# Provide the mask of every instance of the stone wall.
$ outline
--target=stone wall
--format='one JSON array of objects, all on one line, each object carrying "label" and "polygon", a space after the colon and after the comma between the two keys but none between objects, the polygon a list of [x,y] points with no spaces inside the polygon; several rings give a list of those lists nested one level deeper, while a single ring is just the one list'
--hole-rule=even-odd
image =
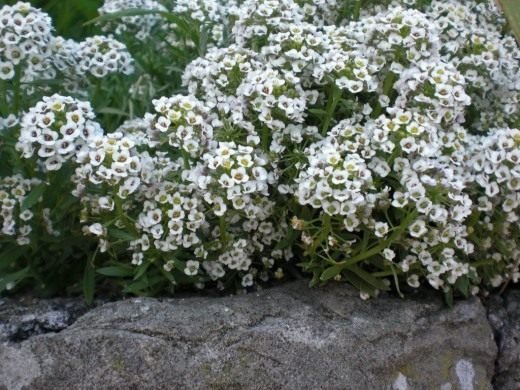
[{"label": "stone wall", "polygon": [[387,296],[368,301],[359,300],[357,293],[344,285],[331,285],[324,288],[309,289],[304,281],[294,283],[252,294],[220,298],[157,299],[139,298],[102,304],[88,311],[79,300],[40,301],[27,306],[5,299],[0,306],[0,389],[322,389],[462,389],[499,389],[519,389],[520,360],[518,343],[520,316],[518,291],[512,292],[504,299],[495,298],[488,311],[478,298],[458,302],[450,310],[436,297],[403,300]]}]

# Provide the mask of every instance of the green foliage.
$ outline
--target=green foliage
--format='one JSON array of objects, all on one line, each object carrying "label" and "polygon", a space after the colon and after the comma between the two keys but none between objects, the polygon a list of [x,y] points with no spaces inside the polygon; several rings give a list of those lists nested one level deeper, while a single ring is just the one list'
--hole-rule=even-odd
[{"label": "green foliage", "polygon": [[496,0],[500,4],[508,21],[512,31],[516,37],[519,43],[520,41],[520,4],[515,0]]},{"label": "green foliage", "polygon": [[[0,42],[0,285],[0,294],[26,289],[42,295],[82,294],[90,304],[98,292],[143,295],[172,294],[183,288],[249,289],[257,283],[308,274],[311,286],[334,282],[354,285],[365,299],[387,290],[400,295],[426,284],[441,291],[447,303],[519,279],[520,234],[518,169],[520,144],[518,97],[519,48],[507,33],[503,17],[485,0],[463,2],[420,0],[344,0],[337,3],[306,0],[282,1],[266,14],[264,1],[121,1],[119,10],[105,11],[102,0],[34,0],[31,4],[49,14],[55,29],[44,32],[50,21],[43,12],[17,3],[18,13],[40,19],[41,27],[37,37],[0,24],[0,39],[17,39],[14,49]],[[520,9],[513,0],[500,0],[512,31],[519,35]]]},{"label": "green foliage", "polygon": [[[102,5],[103,0],[74,0],[70,1],[58,0],[31,0],[30,2],[35,8],[40,8],[51,16],[58,34],[68,38],[79,39],[99,33],[99,27],[94,25],[85,26],[86,23],[96,17],[98,8]],[[8,5],[13,5],[17,3],[17,0],[5,0],[1,3]]]}]

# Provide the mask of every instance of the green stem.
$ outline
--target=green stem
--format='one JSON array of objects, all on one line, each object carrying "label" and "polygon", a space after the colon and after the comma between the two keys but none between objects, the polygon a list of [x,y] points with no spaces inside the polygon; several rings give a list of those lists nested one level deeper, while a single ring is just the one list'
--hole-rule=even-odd
[{"label": "green stem", "polygon": [[227,224],[225,220],[224,216],[220,216],[219,218],[220,236],[221,242],[223,246],[223,248],[225,248],[227,244]]},{"label": "green stem", "polygon": [[329,86],[330,88],[327,105],[326,110],[326,115],[323,122],[321,133],[324,137],[326,135],[329,129],[330,124],[333,119],[336,108],[342,94],[342,90],[338,88],[333,81]]},{"label": "green stem", "polygon": [[7,84],[4,80],[0,80],[0,115],[3,116],[7,116],[8,113],[7,108],[8,110],[7,97]]},{"label": "green stem", "polygon": [[184,149],[181,149],[181,152],[184,164],[184,168],[186,169],[190,169],[189,155],[188,154]]},{"label": "green stem", "polygon": [[343,269],[350,266],[373,256],[379,253],[389,245],[395,241],[400,238],[400,237],[404,231],[416,217],[417,213],[416,211],[410,211],[406,218],[405,218],[401,224],[388,239],[383,241],[379,244],[366,251],[359,254],[349,259],[337,263],[337,265],[341,265]]},{"label": "green stem", "polygon": [[15,75],[15,76],[13,80],[13,109],[15,114],[18,114],[20,110],[20,99],[21,95],[20,84],[20,68],[16,66]]},{"label": "green stem", "polygon": [[331,228],[331,216],[325,213],[323,216],[322,223],[322,227],[320,232],[316,239],[314,240],[312,245],[307,252],[310,254],[314,254],[316,250],[327,238],[330,232]]},{"label": "green stem", "polygon": [[[391,94],[394,84],[397,80],[397,75],[389,70],[388,74],[383,82],[383,95],[385,95],[391,98],[390,94]],[[377,104],[374,110],[371,114],[372,118],[376,118],[380,116],[383,111],[383,107],[381,106],[379,102],[375,103]]]},{"label": "green stem", "polygon": [[261,140],[261,146],[263,151],[267,153],[269,152],[270,131],[268,127],[263,127],[260,132]]}]

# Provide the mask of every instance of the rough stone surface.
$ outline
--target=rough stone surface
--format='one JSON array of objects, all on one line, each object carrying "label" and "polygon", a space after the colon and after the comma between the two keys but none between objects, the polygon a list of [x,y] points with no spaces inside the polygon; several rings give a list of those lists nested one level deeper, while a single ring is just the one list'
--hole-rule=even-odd
[{"label": "rough stone surface", "polygon": [[198,298],[161,300],[144,298],[109,303],[94,309],[78,319],[74,324],[61,332],[38,335],[21,342],[0,344],[0,389],[294,389],[443,389],[490,389],[496,355],[496,347],[484,307],[477,298],[459,302],[450,310],[438,299],[404,300],[387,297],[361,302],[357,293],[341,284],[318,289],[308,289],[304,281],[295,283],[249,295],[221,298]]},{"label": "rough stone surface", "polygon": [[488,315],[489,320],[495,331],[495,336],[499,350],[494,381],[496,390],[520,390],[520,290],[511,290],[503,297],[496,296],[491,299],[488,305],[489,310]]},{"label": "rough stone surface", "polygon": [[77,318],[88,310],[82,299],[67,299],[63,298],[51,299],[35,299],[27,297],[15,299],[0,299],[0,342],[11,341],[20,341],[37,334],[60,331],[66,328],[74,322]]}]

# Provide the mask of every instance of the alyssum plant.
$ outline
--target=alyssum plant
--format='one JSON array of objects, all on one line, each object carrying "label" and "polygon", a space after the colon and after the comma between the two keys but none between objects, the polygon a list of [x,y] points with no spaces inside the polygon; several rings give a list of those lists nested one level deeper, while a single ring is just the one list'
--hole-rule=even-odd
[{"label": "alyssum plant", "polygon": [[405,0],[391,2],[295,0],[198,1],[106,0],[96,21],[108,35],[88,37],[82,43],[55,36],[49,17],[26,2],[0,8],[0,205],[0,291],[26,287],[48,294],[82,289],[90,301],[97,286],[120,285],[124,293],[152,295],[171,292],[182,286],[244,289],[300,269],[312,277],[312,285],[332,280],[352,283],[365,299],[387,289],[402,293],[428,285],[443,292],[449,303],[455,294],[467,296],[504,285],[520,278],[520,50],[493,1]]}]

